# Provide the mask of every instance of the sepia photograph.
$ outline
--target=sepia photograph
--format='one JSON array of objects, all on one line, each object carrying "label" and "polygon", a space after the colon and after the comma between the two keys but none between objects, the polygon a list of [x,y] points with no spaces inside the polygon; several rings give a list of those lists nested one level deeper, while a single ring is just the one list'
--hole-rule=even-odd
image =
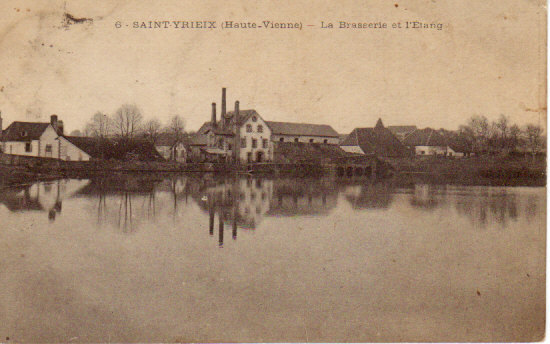
[{"label": "sepia photograph", "polygon": [[3,0],[0,7],[0,343],[437,342],[543,342],[546,321],[547,165],[547,2],[540,0],[316,0],[157,0]]}]

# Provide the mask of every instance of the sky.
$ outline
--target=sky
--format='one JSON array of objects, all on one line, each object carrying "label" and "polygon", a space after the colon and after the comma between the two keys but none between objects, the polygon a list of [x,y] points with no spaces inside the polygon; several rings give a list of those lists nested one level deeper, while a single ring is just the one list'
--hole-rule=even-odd
[{"label": "sky", "polygon": [[[473,115],[483,115],[493,121],[503,114],[519,125],[546,123],[546,10],[543,1],[494,0],[342,1],[251,1],[84,1],[7,1],[0,2],[0,106],[5,127],[13,121],[47,121],[52,113],[64,121],[66,130],[82,129],[96,111],[113,114],[124,103],[137,104],[146,119],[155,117],[165,124],[175,113],[184,117],[188,130],[197,130],[203,122],[210,120],[211,102],[221,103],[221,87],[227,87],[229,111],[239,99],[241,109],[256,109],[265,120],[328,124],[341,133],[348,133],[356,127],[372,127],[380,117],[386,125],[416,125],[420,127],[456,129]],[[401,23],[412,21],[443,24],[443,29],[322,29],[321,21],[338,25],[338,21]],[[156,29],[134,29],[132,23],[152,20],[210,20],[219,23],[216,30]],[[265,20],[303,23],[303,30],[219,29],[220,22],[229,20],[260,23]],[[91,21],[63,26],[64,13]],[[117,20],[123,25],[116,29]]]}]

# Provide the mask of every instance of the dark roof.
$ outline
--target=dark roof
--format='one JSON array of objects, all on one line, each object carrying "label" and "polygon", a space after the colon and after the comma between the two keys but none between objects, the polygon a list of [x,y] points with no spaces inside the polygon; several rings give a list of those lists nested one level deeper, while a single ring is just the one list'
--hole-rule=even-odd
[{"label": "dark roof", "polygon": [[340,144],[347,138],[349,134],[339,134],[339,144]]},{"label": "dark roof", "polygon": [[4,141],[23,141],[38,140],[46,129],[51,123],[22,122],[15,121],[11,123],[3,132],[3,137],[2,135]]},{"label": "dark roof", "polygon": [[387,127],[392,133],[397,134],[401,133],[404,134],[410,133],[416,130],[418,128],[414,125],[402,125],[400,126],[387,126]]},{"label": "dark roof", "polygon": [[[239,110],[239,115],[237,121],[237,125],[241,125],[248,120],[248,118],[254,115],[261,117],[256,110],[252,109],[249,109],[245,110]],[[234,110],[226,113],[226,117],[228,118],[232,118],[232,121],[235,114]]]},{"label": "dark roof", "polygon": [[96,158],[101,156],[101,150],[98,144],[98,139],[91,137],[69,136],[64,136],[64,138],[83,151],[88,154],[92,157],[96,157]]},{"label": "dark roof", "polygon": [[340,146],[359,146],[365,154],[375,154],[379,156],[383,156],[392,157],[409,155],[409,151],[397,138],[392,132],[383,126],[380,120],[375,128],[357,128],[352,131]]},{"label": "dark roof", "polygon": [[187,137],[187,143],[190,145],[202,146],[206,146],[207,144],[207,137],[203,135],[197,134],[192,134]]},{"label": "dark roof", "polygon": [[[246,110],[240,110],[239,115],[237,119],[237,123],[239,126],[246,122],[250,116],[255,115],[261,117],[256,110],[252,109]],[[212,128],[212,121],[207,121],[200,127],[197,133],[201,134],[205,134],[209,130]],[[217,125],[215,133],[223,135],[231,134],[233,133],[227,130],[222,130],[222,123],[221,119],[217,121]],[[234,120],[235,112],[231,111],[226,113],[225,118],[231,119],[232,124]]]},{"label": "dark roof", "polygon": [[266,124],[271,128],[272,134],[277,135],[313,136],[332,137],[338,138],[339,134],[329,125],[319,124],[293,123],[289,122],[278,122],[266,121]]},{"label": "dark roof", "polygon": [[172,134],[168,133],[160,133],[155,141],[155,146],[168,146],[172,147],[175,143],[176,142],[176,138]]},{"label": "dark roof", "polygon": [[443,136],[442,136],[435,130],[430,128],[426,128],[421,130],[416,130],[405,137],[402,143],[407,146],[447,146],[447,143]]}]

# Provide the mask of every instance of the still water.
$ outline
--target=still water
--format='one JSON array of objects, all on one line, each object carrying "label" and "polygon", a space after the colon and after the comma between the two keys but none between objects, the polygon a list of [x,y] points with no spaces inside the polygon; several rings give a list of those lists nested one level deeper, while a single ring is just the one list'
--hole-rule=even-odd
[{"label": "still water", "polygon": [[197,176],[142,176],[44,182],[0,191],[0,265],[0,341],[53,342],[280,341],[521,341],[540,340],[544,334],[545,302],[546,188],[407,185],[398,186],[387,183],[339,184],[331,180]]}]

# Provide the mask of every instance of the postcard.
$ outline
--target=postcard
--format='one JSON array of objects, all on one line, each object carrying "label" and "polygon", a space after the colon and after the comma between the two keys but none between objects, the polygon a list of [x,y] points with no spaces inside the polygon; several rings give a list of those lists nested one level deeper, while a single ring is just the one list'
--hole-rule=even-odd
[{"label": "postcard", "polygon": [[142,1],[119,0],[6,0],[0,7],[0,343],[175,342],[531,342],[544,340],[546,319],[547,7],[541,0],[435,1],[176,0]]}]

